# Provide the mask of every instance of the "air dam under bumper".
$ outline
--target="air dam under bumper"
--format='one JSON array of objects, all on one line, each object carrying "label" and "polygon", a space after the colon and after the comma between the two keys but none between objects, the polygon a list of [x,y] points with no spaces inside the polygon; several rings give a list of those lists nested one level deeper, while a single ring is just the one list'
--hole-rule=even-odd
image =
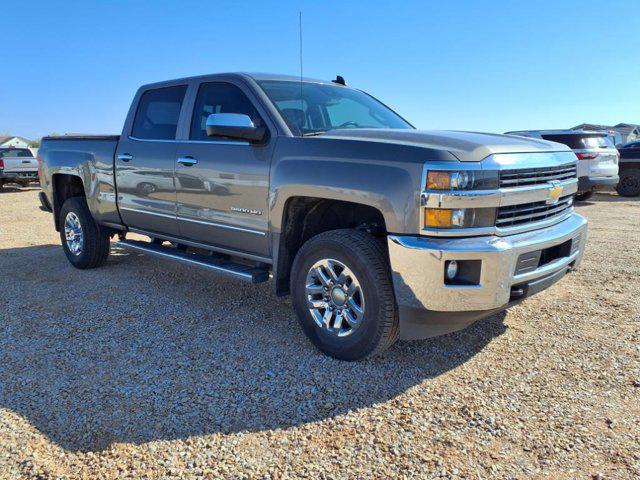
[{"label": "air dam under bumper", "polygon": [[[404,339],[415,339],[431,337],[458,330],[479,319],[502,310],[515,303],[548,287],[560,279],[565,273],[578,266],[582,258],[587,235],[587,220],[574,212],[570,217],[557,224],[546,228],[504,237],[490,236],[459,238],[440,238],[388,235],[388,246],[395,293],[400,312],[400,337]],[[464,260],[476,261],[467,264],[479,267],[479,274],[474,284],[454,285],[445,283],[445,263],[450,260],[456,260],[460,266]]]}]

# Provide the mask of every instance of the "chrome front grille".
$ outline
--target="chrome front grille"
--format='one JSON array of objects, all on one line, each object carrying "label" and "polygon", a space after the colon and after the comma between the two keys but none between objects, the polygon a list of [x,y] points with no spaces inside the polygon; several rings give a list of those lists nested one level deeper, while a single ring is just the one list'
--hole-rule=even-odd
[{"label": "chrome front grille", "polygon": [[497,212],[496,221],[496,226],[502,228],[506,228],[520,225],[559,217],[571,211],[573,203],[573,195],[570,195],[559,198],[557,203],[553,204],[548,204],[544,201],[515,205],[500,207]]},{"label": "chrome front grille", "polygon": [[553,180],[557,180],[561,181],[576,178],[577,174],[577,164],[568,164],[566,165],[540,168],[520,169],[502,170],[500,173],[500,188],[524,186],[529,186],[546,183]]}]

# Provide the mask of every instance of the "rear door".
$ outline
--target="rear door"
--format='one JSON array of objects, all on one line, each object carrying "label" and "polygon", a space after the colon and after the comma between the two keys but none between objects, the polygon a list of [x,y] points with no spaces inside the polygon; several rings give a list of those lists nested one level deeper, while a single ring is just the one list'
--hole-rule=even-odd
[{"label": "rear door", "polygon": [[[198,84],[187,137],[179,142],[175,157],[176,167],[177,211],[180,234],[185,239],[264,257],[269,256],[268,232],[268,210],[267,205],[270,161],[276,137],[274,128],[250,90],[241,84],[227,81],[215,81]],[[205,125],[207,117],[213,113],[237,113],[249,115],[256,126],[265,125],[270,133],[266,142],[260,145],[229,139],[207,137]]]},{"label": "rear door", "polygon": [[165,87],[146,90],[139,98],[138,105],[129,135],[123,135],[117,147],[115,163],[119,211],[125,224],[130,227],[150,232],[155,232],[173,236],[179,234],[176,217],[176,192],[174,175],[177,128],[188,85],[173,85]]}]

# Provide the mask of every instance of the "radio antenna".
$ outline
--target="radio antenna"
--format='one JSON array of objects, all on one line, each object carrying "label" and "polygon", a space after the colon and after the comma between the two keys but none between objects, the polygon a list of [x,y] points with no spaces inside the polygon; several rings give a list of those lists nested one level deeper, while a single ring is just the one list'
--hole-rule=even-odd
[{"label": "radio antenna", "polygon": [[301,136],[303,132],[304,119],[305,115],[304,115],[303,92],[303,50],[302,43],[303,39],[302,32],[302,13],[303,12],[299,11],[299,57],[300,79],[300,109],[302,114],[300,117],[300,121],[301,123],[299,127],[300,132]]}]

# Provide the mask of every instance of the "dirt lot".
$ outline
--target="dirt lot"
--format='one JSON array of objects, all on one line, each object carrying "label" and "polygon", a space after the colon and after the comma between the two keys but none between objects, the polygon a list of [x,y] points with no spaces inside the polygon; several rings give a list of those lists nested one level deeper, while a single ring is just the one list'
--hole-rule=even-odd
[{"label": "dirt lot", "polygon": [[65,259],[49,214],[38,210],[37,190],[7,189],[0,197],[0,478],[385,478],[447,477],[476,478],[631,478],[640,476],[640,201],[604,195],[577,209],[590,219],[590,237],[583,267],[554,287],[503,314],[486,319],[461,332],[428,341],[399,343],[382,357],[359,363],[337,362],[316,352],[299,331],[288,300],[274,297],[269,284],[256,287],[139,255],[114,250],[106,267],[91,271],[75,271]]}]

